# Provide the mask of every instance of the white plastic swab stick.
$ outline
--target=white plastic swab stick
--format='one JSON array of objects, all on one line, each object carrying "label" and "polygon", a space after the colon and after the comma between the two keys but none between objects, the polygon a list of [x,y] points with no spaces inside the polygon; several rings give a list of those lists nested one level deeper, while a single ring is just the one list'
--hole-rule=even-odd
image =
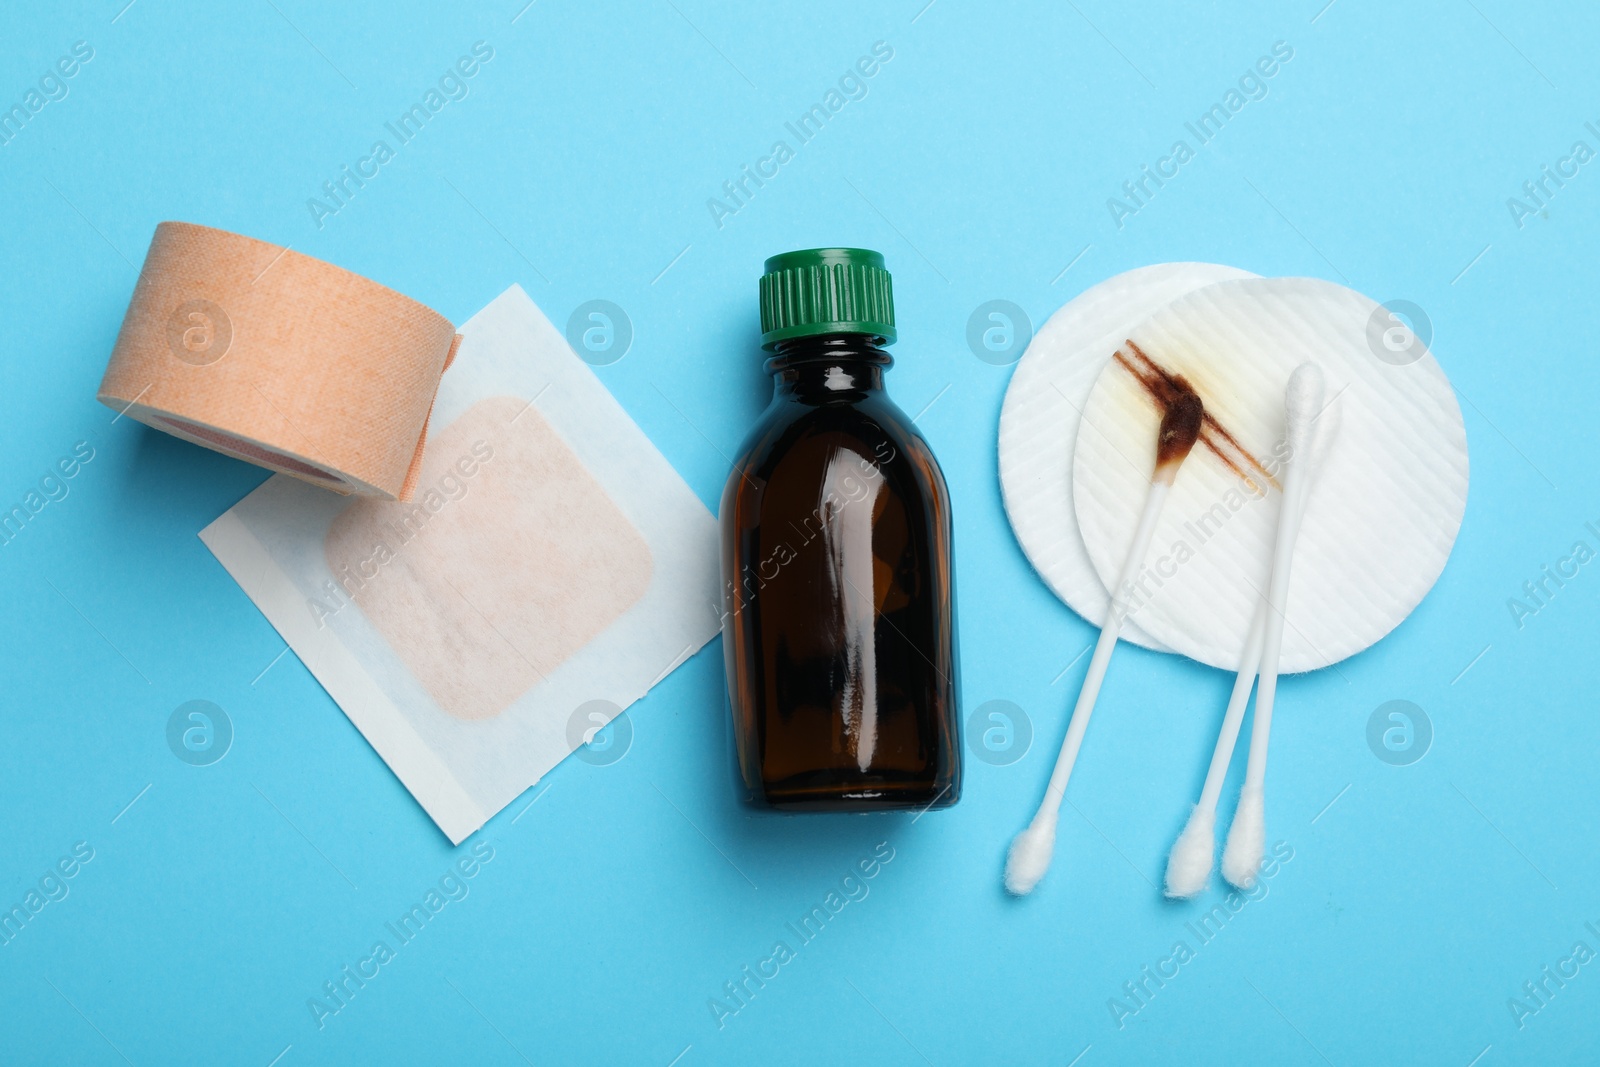
[{"label": "white plastic swab stick", "polygon": [[[1267,596],[1262,595],[1241,656],[1241,663],[1200,797],[1169,856],[1166,878],[1166,896],[1176,899],[1192,898],[1203,890],[1213,869],[1215,813],[1261,658],[1266,617],[1270,609]],[[1340,408],[1332,401],[1317,417],[1311,452],[1311,479],[1318,476],[1338,434]],[[1303,517],[1310,486],[1301,497],[1299,513]]]},{"label": "white plastic swab stick", "polygon": [[1203,890],[1212,872],[1215,848],[1215,812],[1261,659],[1268,603],[1264,596],[1260,601],[1242,653],[1240,665],[1199,800],[1170,854],[1167,868],[1165,892],[1168,897],[1178,899],[1194,897]]},{"label": "white plastic swab stick", "polygon": [[1239,888],[1251,889],[1258,876],[1265,840],[1264,801],[1265,768],[1284,629],[1293,554],[1303,512],[1303,499],[1308,490],[1312,465],[1311,448],[1325,390],[1324,374],[1316,363],[1304,363],[1291,376],[1285,393],[1286,435],[1290,450],[1268,594],[1269,610],[1266,623],[1251,743],[1244,783],[1223,853],[1222,870],[1227,881]]},{"label": "white plastic swab stick", "polygon": [[1007,889],[1015,895],[1027,895],[1048,871],[1052,859],[1060,806],[1128,606],[1128,592],[1144,563],[1156,525],[1178,469],[1198,438],[1204,411],[1199,396],[1187,390],[1169,403],[1159,429],[1156,466],[1126,559],[1112,591],[1113,596],[1043,800],[1028,827],[1015,836],[1007,857],[1004,880]]}]

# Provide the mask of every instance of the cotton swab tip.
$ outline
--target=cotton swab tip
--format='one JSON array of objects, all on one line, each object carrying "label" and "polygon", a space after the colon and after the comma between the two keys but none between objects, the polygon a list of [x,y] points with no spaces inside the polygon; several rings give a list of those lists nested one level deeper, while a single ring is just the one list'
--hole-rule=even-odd
[{"label": "cotton swab tip", "polygon": [[1199,438],[1204,420],[1204,408],[1202,400],[1182,377],[1173,379],[1178,391],[1168,403],[1159,426],[1157,444],[1156,479],[1171,481]]},{"label": "cotton swab tip", "polygon": [[1261,787],[1246,785],[1241,792],[1240,799],[1231,825],[1222,860],[1222,872],[1228,882],[1238,888],[1247,890],[1253,887],[1257,879],[1264,854],[1265,829],[1264,810],[1264,793]]},{"label": "cotton swab tip", "polygon": [[1285,392],[1286,433],[1292,456],[1302,456],[1305,446],[1309,443],[1315,421],[1322,409],[1326,386],[1324,372],[1316,362],[1306,362],[1297,367],[1290,377]]},{"label": "cotton swab tip", "polygon": [[1043,878],[1050,866],[1056,837],[1057,818],[1037,818],[1014,838],[1008,854],[1004,875],[1005,888],[1012,894],[1022,896],[1029,894]]},{"label": "cotton swab tip", "polygon": [[1201,810],[1197,806],[1172,849],[1167,867],[1165,893],[1171,899],[1187,899],[1196,896],[1205,888],[1212,870],[1215,847],[1215,810]]}]

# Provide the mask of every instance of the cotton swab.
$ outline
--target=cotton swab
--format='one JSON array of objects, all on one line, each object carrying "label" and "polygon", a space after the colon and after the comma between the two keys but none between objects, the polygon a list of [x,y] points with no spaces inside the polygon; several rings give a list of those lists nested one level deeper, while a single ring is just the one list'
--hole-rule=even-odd
[{"label": "cotton swab", "polygon": [[[1269,604],[1267,595],[1262,595],[1241,656],[1241,663],[1200,797],[1171,852],[1166,875],[1166,896],[1176,899],[1190,898],[1202,892],[1211,873],[1215,848],[1214,831],[1216,807],[1260,663]],[[1339,430],[1340,408],[1332,401],[1317,415],[1310,452],[1310,478],[1318,476]],[[1303,516],[1310,486],[1301,497],[1299,512]]]},{"label": "cotton swab", "polygon": [[1290,450],[1268,594],[1269,609],[1265,623],[1255,714],[1245,780],[1223,853],[1222,872],[1229,883],[1244,890],[1254,886],[1265,849],[1264,790],[1265,767],[1281,652],[1292,560],[1303,513],[1303,501],[1308,491],[1312,464],[1310,447],[1315,434],[1315,421],[1323,405],[1325,382],[1320,365],[1305,362],[1292,373],[1285,393],[1286,435]]},{"label": "cotton swab", "polygon": [[1030,893],[1046,873],[1052,860],[1060,805],[1128,606],[1128,592],[1144,562],[1156,525],[1178,470],[1199,437],[1204,413],[1200,397],[1180,378],[1175,381],[1179,391],[1167,402],[1157,438],[1157,458],[1148,491],[1125,562],[1112,591],[1113,596],[1043,800],[1028,827],[1016,835],[1009,850],[1004,875],[1005,887],[1018,896]]},{"label": "cotton swab", "polygon": [[1184,899],[1198,895],[1204,888],[1211,874],[1215,849],[1214,831],[1216,807],[1261,660],[1268,603],[1264,596],[1260,601],[1242,654],[1240,666],[1199,800],[1170,854],[1166,875],[1165,893],[1169,898]]}]

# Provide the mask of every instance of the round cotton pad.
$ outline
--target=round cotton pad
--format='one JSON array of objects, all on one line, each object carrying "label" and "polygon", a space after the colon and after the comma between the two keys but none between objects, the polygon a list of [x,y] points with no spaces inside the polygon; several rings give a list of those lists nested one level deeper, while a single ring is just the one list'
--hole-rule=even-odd
[{"label": "round cotton pad", "polygon": [[1281,665],[1285,673],[1321,668],[1367,648],[1404,620],[1434,584],[1451,550],[1465,509],[1469,462],[1463,421],[1451,385],[1431,353],[1407,330],[1401,352],[1376,339],[1399,328],[1384,309],[1360,293],[1317,279],[1230,280],[1191,292],[1132,328],[1088,395],[1074,456],[1074,497],[1079,529],[1098,574],[1114,581],[1147,488],[1160,412],[1142,379],[1160,373],[1184,376],[1202,396],[1208,417],[1201,441],[1179,472],[1130,606],[1131,616],[1146,633],[1179,653],[1220,668],[1235,670],[1262,590],[1267,587],[1281,495],[1275,483],[1284,461],[1284,385],[1300,362],[1315,360],[1325,371],[1329,403],[1339,406],[1339,432],[1316,469],[1291,571]]},{"label": "round cotton pad", "polygon": [[[1124,272],[1093,286],[1056,311],[1035,336],[1015,369],[1004,400],[999,429],[999,469],[1005,509],[1016,536],[1029,561],[1051,589],[1076,612],[1097,627],[1102,624],[1110,599],[1084,544],[1073,508],[1073,451],[1079,434],[1080,414],[1098,375],[1132,327],[1172,300],[1214,282],[1256,276],[1231,267],[1201,263],[1165,263]],[[1122,638],[1158,651],[1169,651],[1130,621],[1121,630]]]}]

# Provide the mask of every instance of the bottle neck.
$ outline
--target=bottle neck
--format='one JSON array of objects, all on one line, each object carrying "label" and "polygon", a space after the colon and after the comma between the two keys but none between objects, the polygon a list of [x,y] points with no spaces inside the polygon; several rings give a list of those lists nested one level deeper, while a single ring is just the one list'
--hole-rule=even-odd
[{"label": "bottle neck", "polygon": [[856,334],[832,334],[799,338],[779,343],[765,367],[774,376],[774,395],[776,399],[791,399],[806,403],[832,403],[856,401],[869,394],[883,392],[884,372],[894,362],[888,352],[878,346],[879,338]]}]

